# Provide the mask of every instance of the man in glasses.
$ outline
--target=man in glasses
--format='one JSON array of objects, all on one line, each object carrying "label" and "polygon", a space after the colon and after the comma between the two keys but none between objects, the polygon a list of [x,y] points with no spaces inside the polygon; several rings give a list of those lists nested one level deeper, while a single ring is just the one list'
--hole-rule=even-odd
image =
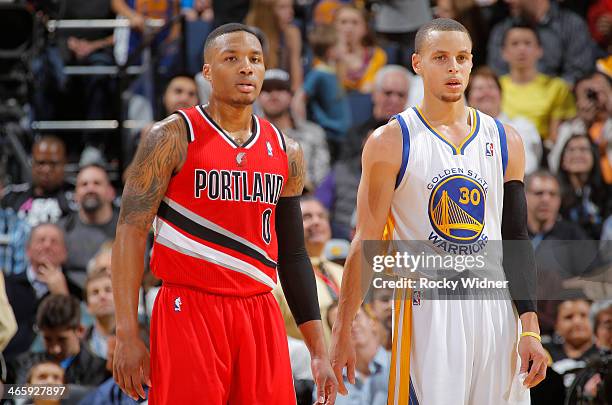
[{"label": "man in glasses", "polygon": [[32,164],[31,183],[18,184],[8,186],[5,190],[4,196],[0,202],[1,208],[12,208],[21,217],[26,219],[30,226],[48,222],[54,223],[70,212],[71,192],[67,189],[64,179],[64,168],[66,161],[66,149],[62,140],[54,136],[44,136],[36,140],[32,148]]}]

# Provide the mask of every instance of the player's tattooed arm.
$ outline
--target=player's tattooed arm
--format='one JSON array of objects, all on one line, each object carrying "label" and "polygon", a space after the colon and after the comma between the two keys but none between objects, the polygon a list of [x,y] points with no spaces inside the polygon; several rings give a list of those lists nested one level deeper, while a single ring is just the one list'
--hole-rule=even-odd
[{"label": "player's tattooed arm", "polygon": [[284,138],[286,144],[289,170],[288,175],[288,179],[284,187],[281,197],[301,196],[303,191],[306,178],[306,170],[305,161],[302,149],[298,142],[285,136]]},{"label": "player's tattooed arm", "polygon": [[185,124],[179,116],[172,115],[155,124],[151,129],[142,139],[135,157],[128,170],[118,225],[127,224],[137,227],[144,231],[148,231],[173,174],[178,171],[186,159],[188,143]]}]

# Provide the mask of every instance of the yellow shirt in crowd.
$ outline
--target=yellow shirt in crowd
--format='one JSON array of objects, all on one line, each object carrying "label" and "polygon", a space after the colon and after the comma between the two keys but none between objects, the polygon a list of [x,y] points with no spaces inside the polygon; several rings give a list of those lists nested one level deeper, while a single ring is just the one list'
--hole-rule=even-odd
[{"label": "yellow shirt in crowd", "polygon": [[535,125],[542,139],[547,139],[549,135],[549,126],[551,119],[565,120],[573,118],[576,114],[574,99],[569,87],[562,79],[539,73],[532,82],[524,84],[513,83],[509,75],[505,75],[500,78],[502,90],[502,109],[511,119],[521,115],[531,120]]}]

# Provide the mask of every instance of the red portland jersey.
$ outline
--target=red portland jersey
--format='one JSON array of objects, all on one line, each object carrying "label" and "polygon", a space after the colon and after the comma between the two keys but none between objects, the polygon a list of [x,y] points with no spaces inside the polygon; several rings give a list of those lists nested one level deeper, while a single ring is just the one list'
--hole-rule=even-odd
[{"label": "red portland jersey", "polygon": [[189,143],[186,161],[181,170],[171,180],[155,221],[155,239],[151,261],[151,267],[154,274],[165,282],[195,287],[213,293],[228,295],[247,296],[268,292],[276,285],[277,243],[275,228],[275,209],[287,177],[288,167],[285,143],[280,132],[270,123],[253,115],[251,136],[241,147],[207,114],[201,105],[192,108],[178,111],[189,129]]}]

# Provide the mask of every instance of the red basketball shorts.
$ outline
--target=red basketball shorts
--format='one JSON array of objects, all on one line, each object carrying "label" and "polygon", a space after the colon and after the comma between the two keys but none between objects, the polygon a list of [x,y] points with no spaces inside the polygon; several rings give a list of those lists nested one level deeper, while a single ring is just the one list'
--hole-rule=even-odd
[{"label": "red basketball shorts", "polygon": [[149,399],[150,405],[173,404],[241,405],[273,404],[286,405],[296,403],[284,324],[276,301],[271,293],[247,297],[213,295],[186,287],[165,284],[159,291],[153,310],[151,326],[151,389]]}]

